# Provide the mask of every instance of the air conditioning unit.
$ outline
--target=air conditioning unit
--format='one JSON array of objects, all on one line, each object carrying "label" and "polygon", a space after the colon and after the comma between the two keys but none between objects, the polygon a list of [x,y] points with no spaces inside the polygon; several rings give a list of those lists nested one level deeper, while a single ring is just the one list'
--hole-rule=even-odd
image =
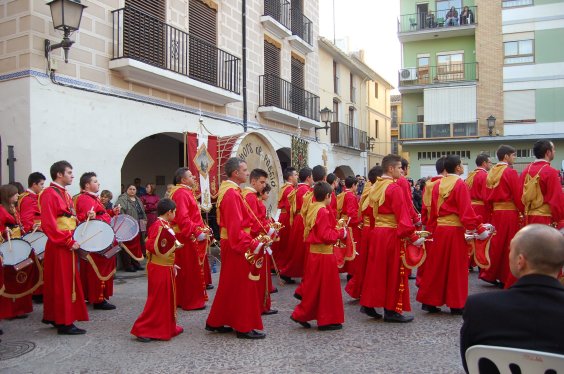
[{"label": "air conditioning unit", "polygon": [[409,81],[416,80],[417,78],[417,69],[415,68],[406,68],[400,70],[400,81]]}]

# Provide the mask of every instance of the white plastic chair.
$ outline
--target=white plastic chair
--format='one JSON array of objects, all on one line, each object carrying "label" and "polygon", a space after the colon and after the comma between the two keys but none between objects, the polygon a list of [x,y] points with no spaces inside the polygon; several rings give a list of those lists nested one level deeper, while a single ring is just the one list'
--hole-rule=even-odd
[{"label": "white plastic chair", "polygon": [[[467,349],[465,353],[468,369],[470,374],[480,374],[479,367],[479,363],[480,359],[485,358],[493,362],[499,370],[500,374],[525,373],[539,374],[550,373],[564,373],[564,355],[550,353],[538,351],[495,346],[477,345]],[[517,366],[521,371],[512,371],[511,368]]]}]

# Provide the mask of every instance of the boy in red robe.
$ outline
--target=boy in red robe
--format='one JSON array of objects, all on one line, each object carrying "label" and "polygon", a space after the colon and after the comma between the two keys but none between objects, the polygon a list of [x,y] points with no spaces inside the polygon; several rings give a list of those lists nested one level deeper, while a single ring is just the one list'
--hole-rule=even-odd
[{"label": "boy in red robe", "polygon": [[175,288],[176,284],[176,272],[178,268],[175,264],[175,252],[182,244],[177,240],[171,225],[175,217],[176,204],[171,200],[166,198],[159,201],[157,205],[158,220],[149,228],[148,236],[146,241],[147,259],[148,292],[146,304],[143,311],[132,327],[131,334],[135,335],[140,342],[148,342],[152,340],[168,340],[183,332],[183,328],[177,324]]},{"label": "boy in red robe", "polygon": [[[352,175],[345,178],[345,188],[337,198],[337,205],[338,219],[344,219],[352,231],[352,240],[356,243],[355,248],[356,252],[362,251],[358,246],[361,240],[361,229],[358,224],[361,224],[361,217],[359,213],[359,202],[357,198],[357,193],[358,179]],[[345,258],[345,262],[343,266],[340,270],[341,273],[348,273],[347,278],[349,281],[352,277],[357,263],[356,258]]]},{"label": "boy in red robe", "polygon": [[[108,258],[98,253],[88,253],[86,259],[81,258],[80,261],[82,284],[86,299],[93,305],[93,309],[102,310],[112,310],[116,308],[115,305],[111,304],[107,301],[113,294],[113,281],[116,270],[116,260],[115,256]],[[119,214],[120,209],[119,205],[111,209],[106,209],[102,204],[97,194],[99,190],[100,186],[97,176],[94,172],[87,172],[82,175],[79,182],[82,192],[75,198],[75,205],[78,222],[84,222],[88,220],[100,220],[109,224],[112,216]]]},{"label": "boy in red robe", "polygon": [[192,188],[195,184],[195,178],[187,167],[178,168],[175,174],[176,185],[171,189],[170,197],[176,204],[176,215],[172,224],[179,241],[184,245],[185,249],[176,255],[175,263],[179,268],[177,276],[176,299],[178,306],[185,310],[204,310],[208,297],[206,289],[205,269],[204,271],[209,235],[210,231],[204,223],[202,217],[199,206],[193,194]]},{"label": "boy in red robe", "polygon": [[479,154],[476,159],[477,168],[468,174],[465,182],[469,189],[473,208],[477,215],[481,216],[484,222],[488,222],[490,219],[490,213],[487,205],[484,203],[486,190],[486,180],[488,175],[488,171],[490,170],[492,163],[488,155],[484,154]]},{"label": "boy in red robe", "polygon": [[312,327],[308,321],[317,320],[318,330],[336,330],[341,329],[344,322],[344,313],[339,274],[336,259],[333,253],[333,247],[338,239],[346,239],[347,232],[346,228],[339,229],[335,228],[337,223],[328,208],[331,201],[331,186],[325,182],[317,182],[314,187],[313,192],[315,200],[308,209],[307,215],[305,219],[305,230],[306,242],[308,246],[308,258],[305,276],[306,281],[302,283],[302,301],[297,305],[292,314],[291,319],[306,328]]},{"label": "boy in red robe", "polygon": [[290,251],[289,246],[290,246],[291,222],[290,223],[291,205],[289,196],[294,190],[298,180],[298,174],[295,168],[289,167],[283,171],[284,184],[280,189],[278,193],[278,203],[277,208],[280,209],[280,214],[278,222],[283,225],[279,232],[279,241],[274,242],[271,247],[274,259],[276,262],[279,269],[285,268]]},{"label": "boy in red robe", "polygon": [[71,335],[85,334],[86,330],[75,327],[74,321],[88,321],[88,314],[85,303],[80,277],[76,252],[81,245],[73,239],[73,232],[76,227],[76,218],[72,198],[66,190],[66,186],[70,185],[74,179],[72,167],[67,161],[60,161],[53,164],[50,169],[50,174],[53,182],[40,193],[38,201],[41,213],[41,228],[48,238],[45,251],[44,262],[44,298],[43,323],[50,324],[58,328],[58,334]]},{"label": "boy in red robe", "polygon": [[331,200],[330,204],[328,208],[334,217],[337,218],[337,196],[335,191],[340,181],[338,177],[334,174],[333,173],[329,173],[326,178],[327,183],[328,183],[332,186]]}]

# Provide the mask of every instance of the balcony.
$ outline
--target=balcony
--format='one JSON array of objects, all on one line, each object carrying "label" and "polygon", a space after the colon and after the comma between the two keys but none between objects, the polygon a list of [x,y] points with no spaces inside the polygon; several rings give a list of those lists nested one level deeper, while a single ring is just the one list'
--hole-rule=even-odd
[{"label": "balcony", "polygon": [[410,14],[401,15],[398,20],[398,37],[401,43],[413,41],[462,36],[474,35],[476,25],[478,21],[478,10],[476,6],[469,6],[470,12],[468,17],[461,16],[462,8],[457,8],[457,17],[447,17],[448,9]]},{"label": "balcony", "polygon": [[275,75],[267,74],[259,77],[259,84],[260,100],[258,112],[265,118],[295,126],[299,126],[306,129],[319,126],[319,114],[320,102],[318,96]]},{"label": "balcony", "polygon": [[366,132],[340,122],[331,122],[331,143],[336,146],[357,150],[362,152],[366,151],[367,141],[367,134]]},{"label": "balcony", "polygon": [[260,18],[261,22],[266,29],[279,38],[283,39],[292,35],[291,26],[291,4],[285,0],[264,0],[264,15]]},{"label": "balcony", "polygon": [[451,86],[460,84],[462,82],[470,82],[478,80],[478,63],[474,62],[470,63],[454,63],[435,66],[423,66],[416,68],[406,68],[402,69],[398,72],[399,84],[399,88],[401,92],[413,92],[420,91],[424,88],[428,88],[428,86]]},{"label": "balcony", "polygon": [[125,80],[192,98],[200,101],[222,106],[230,103],[243,101],[240,92],[240,70],[241,62],[239,58],[199,38],[160,21],[132,7],[124,7],[113,12],[113,55],[109,65],[110,69],[120,72]]},{"label": "balcony", "polygon": [[296,8],[291,8],[291,26],[292,36],[288,37],[288,40],[292,47],[304,54],[310,53],[314,51],[313,46],[313,24],[311,20],[304,15],[300,9]]},{"label": "balcony", "polygon": [[478,122],[457,123],[441,124],[426,124],[422,122],[417,122],[415,123],[400,123],[399,134],[399,139],[403,141],[406,140],[432,140],[450,138],[467,138],[478,137]]}]

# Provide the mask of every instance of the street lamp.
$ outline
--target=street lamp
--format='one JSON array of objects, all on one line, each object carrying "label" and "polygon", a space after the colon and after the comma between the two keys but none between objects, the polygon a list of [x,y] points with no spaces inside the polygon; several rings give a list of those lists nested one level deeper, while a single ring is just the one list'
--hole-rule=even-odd
[{"label": "street lamp", "polygon": [[46,4],[49,5],[53,22],[53,26],[55,30],[62,30],[64,34],[63,40],[59,43],[51,45],[51,43],[47,38],[45,41],[45,56],[49,61],[50,53],[51,51],[59,48],[63,48],[65,57],[65,63],[68,63],[68,52],[74,41],[70,40],[70,33],[79,29],[83,11],[86,6],[81,4],[80,0],[53,0]]},{"label": "street lamp", "polygon": [[331,121],[330,118],[333,113],[329,108],[326,107],[320,110],[320,120],[325,123],[325,127],[318,127],[314,128],[314,130],[317,137],[317,131],[320,130],[324,129],[326,131],[326,135],[328,135],[328,131],[331,127],[327,124]]},{"label": "street lamp", "polygon": [[492,115],[491,115],[487,118],[488,136],[493,136],[493,130],[495,127],[496,117],[495,117]]},{"label": "street lamp", "polygon": [[368,140],[369,145],[369,149],[372,153],[376,140],[374,137],[369,137]]}]

